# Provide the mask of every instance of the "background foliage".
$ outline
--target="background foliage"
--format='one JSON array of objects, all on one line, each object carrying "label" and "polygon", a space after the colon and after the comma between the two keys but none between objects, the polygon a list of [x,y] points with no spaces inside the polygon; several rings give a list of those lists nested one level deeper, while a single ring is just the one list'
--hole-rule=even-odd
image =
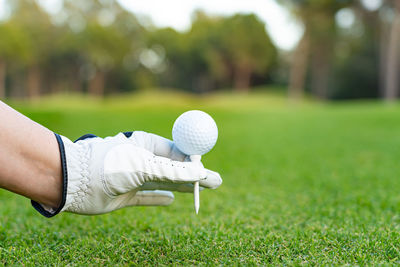
[{"label": "background foliage", "polygon": [[[191,29],[182,33],[170,28],[160,29],[140,22],[135,15],[122,8],[117,1],[91,0],[80,1],[64,0],[61,14],[52,15],[45,12],[36,0],[5,0],[12,13],[0,23],[0,97],[27,97],[34,98],[44,94],[64,92],[81,92],[99,96],[116,93],[154,88],[173,88],[199,93],[205,93],[230,88],[246,92],[259,85],[280,85],[288,88],[288,95],[299,99],[305,92],[322,99],[369,98],[385,97],[389,99],[396,98],[400,87],[397,76],[399,76],[400,38],[397,38],[399,9],[396,1],[382,0],[379,9],[369,10],[365,4],[369,0],[328,0],[320,1],[308,0],[298,1],[280,0],[281,5],[290,10],[304,29],[303,37],[294,51],[281,51],[271,40],[263,22],[253,14],[237,14],[229,17],[211,16],[199,10],[194,13]],[[345,27],[341,21],[354,20]]]}]

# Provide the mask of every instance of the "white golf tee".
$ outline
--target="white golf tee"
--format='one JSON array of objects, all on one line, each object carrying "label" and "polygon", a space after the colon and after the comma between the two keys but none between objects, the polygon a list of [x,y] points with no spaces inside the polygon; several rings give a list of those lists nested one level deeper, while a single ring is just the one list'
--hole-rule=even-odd
[{"label": "white golf tee", "polygon": [[[194,183],[194,206],[196,214],[198,214],[200,206],[199,188],[199,183],[198,181]],[[201,161],[201,155],[192,155],[191,154],[190,159],[192,162],[197,162]]]}]

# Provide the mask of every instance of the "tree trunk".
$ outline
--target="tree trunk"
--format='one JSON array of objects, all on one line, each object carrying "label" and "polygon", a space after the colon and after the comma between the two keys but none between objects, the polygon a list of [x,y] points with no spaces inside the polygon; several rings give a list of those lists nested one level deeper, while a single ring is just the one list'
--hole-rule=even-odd
[{"label": "tree trunk", "polygon": [[4,61],[0,60],[0,99],[4,99],[6,95],[6,76],[6,63]]},{"label": "tree trunk", "polygon": [[71,76],[71,83],[70,81],[72,91],[82,93],[83,89],[82,88],[82,83],[79,76],[79,73],[72,73]]},{"label": "tree trunk", "polygon": [[93,78],[89,81],[89,85],[88,90],[89,94],[93,96],[102,96],[104,95],[105,79],[105,73],[101,71],[97,71]]},{"label": "tree trunk", "polygon": [[386,69],[385,85],[384,96],[385,100],[390,101],[394,100],[398,96],[399,86],[399,77],[398,79],[399,71],[399,62],[400,52],[399,54],[400,46],[400,3],[397,3],[397,9],[396,16],[391,27],[388,46],[386,61],[387,62]]},{"label": "tree trunk", "polygon": [[387,64],[388,59],[387,57],[389,34],[390,27],[389,27],[388,23],[381,21],[380,24],[379,48],[379,93],[382,98],[385,98],[386,86],[386,74],[387,76],[386,70],[388,63]]},{"label": "tree trunk", "polygon": [[10,84],[9,97],[12,98],[21,98],[26,97],[27,92],[26,87],[27,87],[26,82],[26,76],[24,72],[20,71],[16,72],[10,73]]},{"label": "tree trunk", "polygon": [[209,75],[205,74],[199,74],[196,78],[193,84],[194,91],[197,93],[202,94],[212,90],[215,89],[215,86],[212,79]]},{"label": "tree trunk", "polygon": [[303,97],[305,85],[308,64],[309,52],[309,46],[310,44],[309,35],[306,29],[302,38],[299,42],[296,48],[292,59],[290,71],[289,92],[289,97],[292,99],[299,99]]},{"label": "tree trunk", "polygon": [[316,41],[313,49],[313,53],[311,65],[311,91],[320,99],[327,99],[329,95],[329,81],[331,66],[331,58],[333,51],[333,47],[331,42],[327,41],[327,42],[323,41],[323,42]]},{"label": "tree trunk", "polygon": [[244,64],[245,65],[240,65],[236,66],[235,70],[234,81],[234,87],[237,91],[248,92],[250,88],[250,84],[251,76],[252,73],[251,68]]},{"label": "tree trunk", "polygon": [[35,65],[36,66],[31,66],[28,70],[27,85],[28,93],[28,97],[32,99],[32,98],[36,98],[40,96],[40,91],[41,82],[40,71],[39,67]]}]

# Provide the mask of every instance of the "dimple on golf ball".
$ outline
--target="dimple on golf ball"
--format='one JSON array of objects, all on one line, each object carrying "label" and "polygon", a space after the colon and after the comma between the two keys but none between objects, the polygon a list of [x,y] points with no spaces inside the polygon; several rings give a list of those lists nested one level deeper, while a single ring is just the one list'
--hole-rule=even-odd
[{"label": "dimple on golf ball", "polygon": [[202,111],[196,110],[192,110],[184,113],[178,117],[173,126],[172,133],[173,139],[178,149],[182,152],[187,155],[204,155],[212,149],[216,143],[218,136],[218,129],[216,124],[212,117],[206,113]]}]

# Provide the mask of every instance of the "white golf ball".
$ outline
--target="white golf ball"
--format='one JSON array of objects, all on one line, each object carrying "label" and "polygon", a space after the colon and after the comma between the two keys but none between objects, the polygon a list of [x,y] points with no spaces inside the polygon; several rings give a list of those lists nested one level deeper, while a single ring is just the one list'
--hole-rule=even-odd
[{"label": "white golf ball", "polygon": [[211,150],[216,143],[218,136],[218,129],[216,124],[212,117],[206,113],[202,111],[196,110],[191,110],[193,111],[188,111],[179,116],[173,125],[172,134],[174,142],[180,151],[187,155],[201,155],[205,154]]}]

